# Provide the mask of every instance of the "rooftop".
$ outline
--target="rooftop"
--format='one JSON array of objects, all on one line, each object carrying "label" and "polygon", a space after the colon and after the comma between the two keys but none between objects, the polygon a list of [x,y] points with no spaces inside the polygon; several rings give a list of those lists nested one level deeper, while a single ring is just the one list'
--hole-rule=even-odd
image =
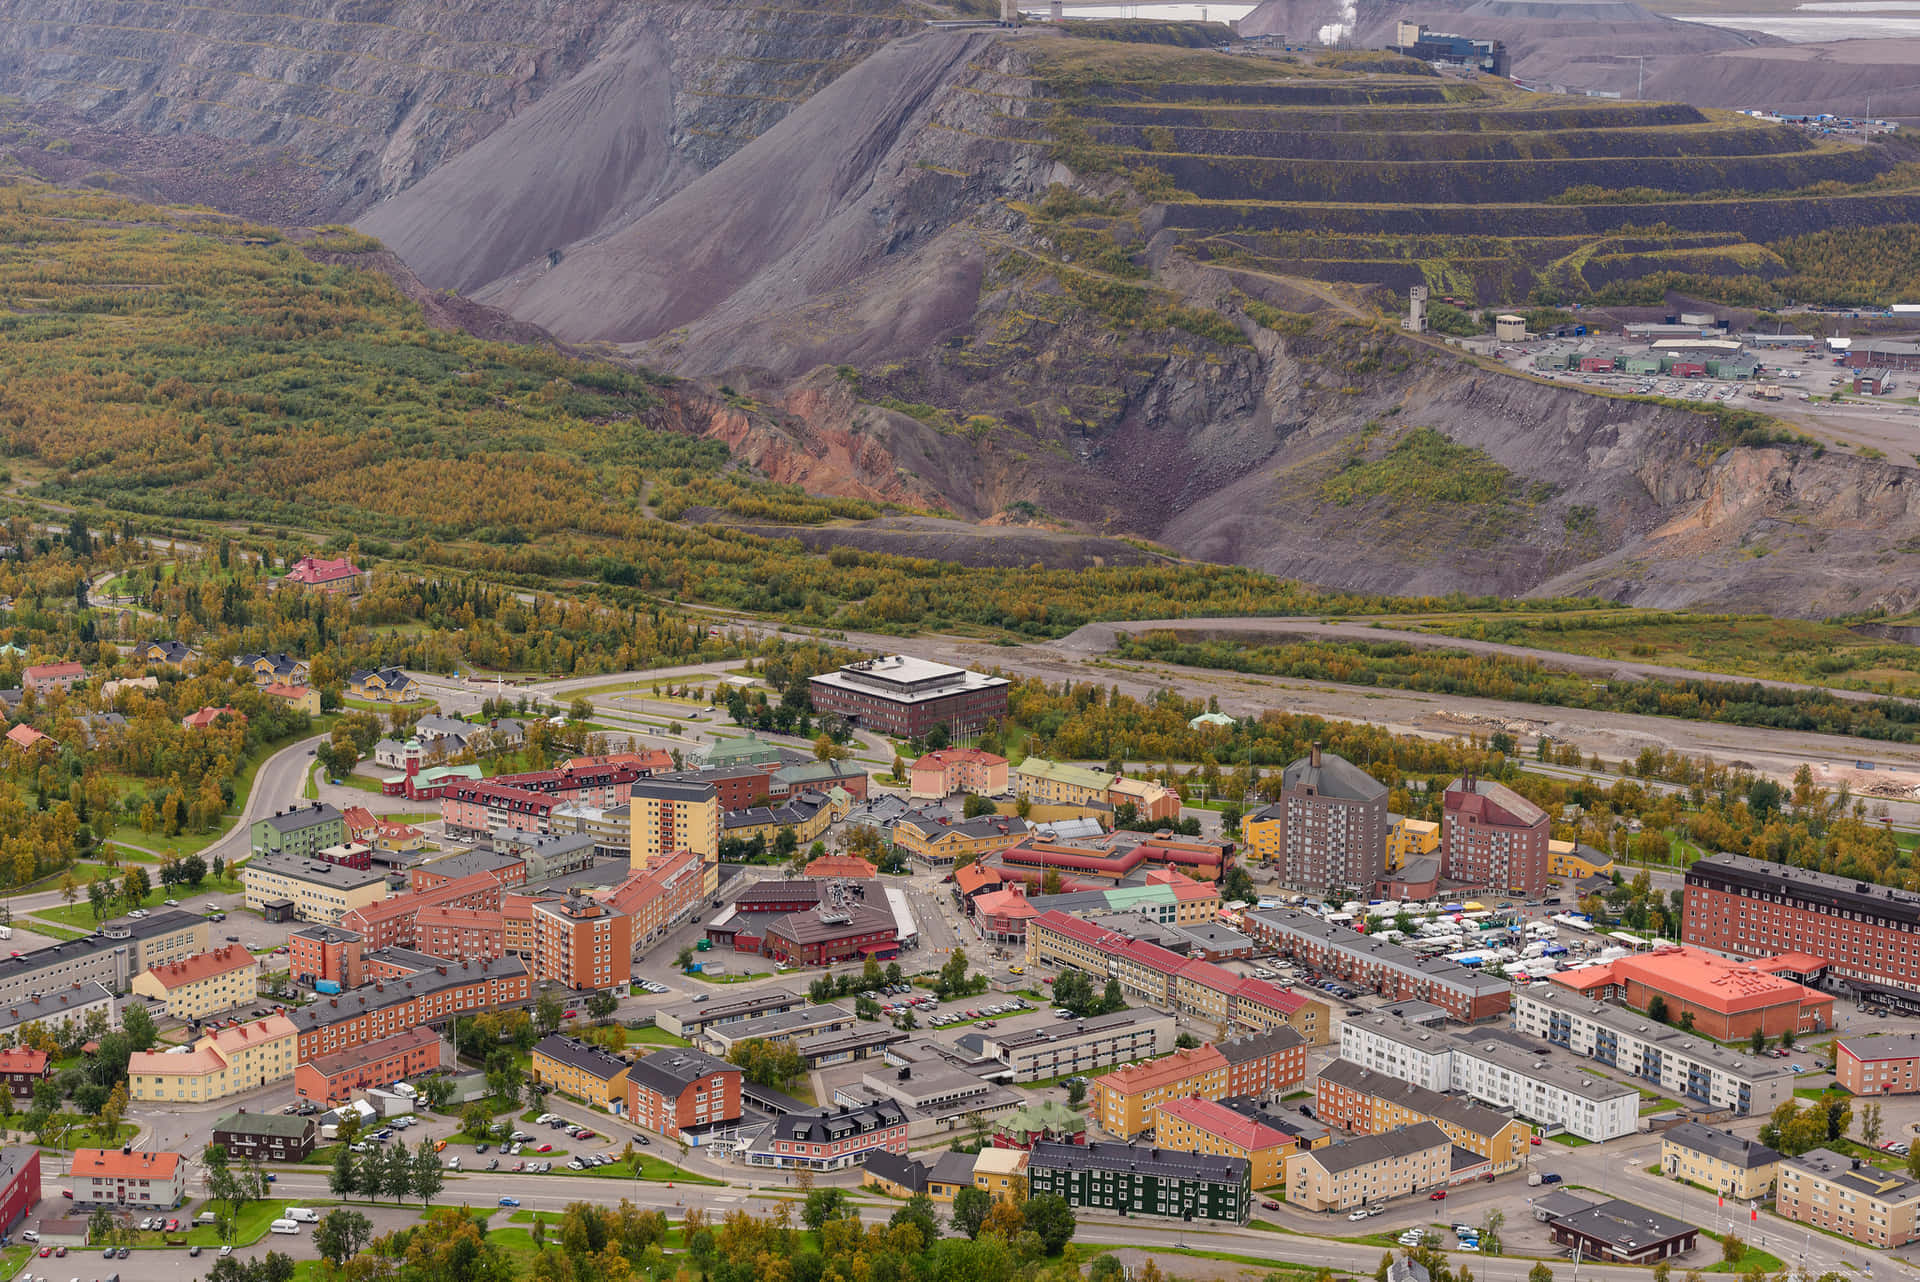
[{"label": "rooftop", "polygon": [[1819,1148],[1798,1156],[1782,1158],[1782,1168],[1795,1168],[1823,1180],[1883,1202],[1903,1203],[1920,1199],[1920,1183],[1825,1148]]},{"label": "rooftop", "polygon": [[356,889],[386,881],[385,871],[372,870],[360,871],[348,866],[290,854],[260,854],[252,857],[242,867],[242,873],[255,872],[271,873],[317,885],[325,885],[342,889]]},{"label": "rooftop", "polygon": [[590,1075],[602,1081],[611,1081],[628,1071],[630,1066],[628,1061],[597,1046],[558,1034],[552,1034],[541,1039],[533,1049],[533,1055],[554,1061]]},{"label": "rooftop", "polygon": [[1179,1152],[1146,1145],[1109,1143],[1090,1143],[1082,1145],[1040,1140],[1032,1148],[1028,1169],[1098,1170],[1116,1172],[1148,1172],[1163,1178],[1177,1178],[1219,1183],[1245,1184],[1251,1177],[1250,1163],[1244,1158]]},{"label": "rooftop", "polygon": [[1350,1061],[1336,1058],[1320,1070],[1318,1078],[1364,1095],[1384,1099],[1422,1115],[1448,1122],[1478,1136],[1491,1138],[1515,1123],[1515,1118],[1462,1097],[1437,1091],[1375,1072]]},{"label": "rooftop", "polygon": [[1199,1131],[1247,1151],[1295,1145],[1296,1138],[1213,1100],[1191,1097],[1164,1102],[1157,1110],[1161,1119],[1174,1119],[1185,1123]]},{"label": "rooftop", "polygon": [[1783,1155],[1758,1141],[1734,1135],[1729,1132],[1687,1121],[1663,1132],[1664,1141],[1731,1164],[1743,1170],[1749,1170],[1777,1163]]},{"label": "rooftop", "polygon": [[1220,1052],[1211,1046],[1179,1050],[1155,1060],[1110,1072],[1095,1080],[1095,1086],[1124,1095],[1131,1095],[1161,1088],[1187,1079],[1202,1073],[1223,1070],[1228,1062]]},{"label": "rooftop", "polygon": [[905,1113],[897,1103],[887,1099],[863,1105],[819,1108],[786,1115],[775,1119],[772,1138],[792,1142],[828,1143],[906,1124]]},{"label": "rooftop", "polygon": [[1657,1043],[1664,1052],[1755,1081],[1793,1076],[1791,1065],[1783,1060],[1758,1059],[1746,1053],[1661,1024],[1645,1015],[1623,1007],[1593,1002],[1573,992],[1551,987],[1530,988],[1516,992],[1515,1005],[1534,1003],[1567,1010],[1606,1029],[1645,1042]]},{"label": "rooftop", "polygon": [[1836,1049],[1843,1049],[1856,1060],[1877,1061],[1920,1058],[1920,1034],[1903,1034],[1881,1034],[1841,1038],[1836,1041]]},{"label": "rooftop", "polygon": [[1288,793],[1307,791],[1315,795],[1357,802],[1383,802],[1389,789],[1364,770],[1336,754],[1323,752],[1316,748],[1311,756],[1298,759],[1287,766],[1283,773],[1283,790]]},{"label": "rooftop", "polygon": [[73,1151],[71,1169],[73,1176],[101,1179],[152,1179],[171,1180],[178,1170],[182,1159],[180,1153],[155,1150],[138,1150],[123,1153],[120,1149],[79,1148]]},{"label": "rooftop", "polygon": [[1512,989],[1507,981],[1441,958],[1423,959],[1402,945],[1360,934],[1345,926],[1332,924],[1312,914],[1289,908],[1254,909],[1245,914],[1247,921],[1291,934],[1315,939],[1358,958],[1367,959],[1411,973],[1416,973],[1444,986],[1475,995]]},{"label": "rooftop", "polygon": [[1007,679],[907,656],[893,655],[858,661],[843,666],[838,670],[813,677],[811,682],[843,689],[874,691],[900,702],[919,702],[948,696],[958,693],[1008,685]]},{"label": "rooftop", "polygon": [[1452,1148],[1447,1134],[1432,1122],[1422,1122],[1415,1125],[1373,1135],[1359,1136],[1319,1149],[1309,1151],[1308,1156],[1330,1174],[1337,1174],[1383,1161],[1398,1160],[1438,1147]]},{"label": "rooftop", "polygon": [[1693,1225],[1620,1199],[1615,1199],[1553,1219],[1553,1224],[1606,1244],[1614,1253],[1629,1256],[1647,1251],[1657,1244],[1698,1231]]},{"label": "rooftop", "polygon": [[366,985],[297,1009],[288,1015],[299,1033],[327,1027],[347,1019],[405,1004],[419,997],[481,981],[519,979],[527,974],[526,964],[516,957],[505,956],[481,962],[444,963],[445,974],[436,967],[409,978],[386,981],[377,985]]},{"label": "rooftop", "polygon": [[222,1117],[213,1124],[214,1134],[223,1132],[256,1135],[274,1135],[292,1138],[304,1138],[314,1127],[313,1121],[307,1117],[286,1115],[278,1113],[253,1113],[242,1110]]},{"label": "rooftop", "polygon": [[723,1060],[692,1048],[671,1048],[653,1052],[634,1062],[630,1070],[630,1080],[663,1096],[677,1098],[681,1092],[698,1080],[716,1074],[738,1073],[738,1069]]},{"label": "rooftop", "polygon": [[329,803],[315,802],[308,805],[277,813],[258,821],[283,834],[295,832],[314,825],[343,820],[342,812]]},{"label": "rooftop", "polygon": [[237,971],[257,966],[257,960],[251,952],[238,945],[225,945],[218,948],[153,968],[148,971],[165,989],[172,990],[182,988]]},{"label": "rooftop", "polygon": [[[1662,945],[1649,952],[1633,954],[1589,971],[1605,971],[1622,983],[1633,980],[1707,1010],[1725,1014],[1748,1012],[1786,1003],[1828,1002],[1832,999],[1759,968],[1690,946]],[[1587,971],[1575,971],[1574,976],[1585,975]]]}]

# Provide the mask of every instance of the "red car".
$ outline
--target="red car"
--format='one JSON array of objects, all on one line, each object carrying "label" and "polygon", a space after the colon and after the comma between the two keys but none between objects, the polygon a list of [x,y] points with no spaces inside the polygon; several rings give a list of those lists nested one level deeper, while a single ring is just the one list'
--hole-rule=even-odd
[{"label": "red car", "polygon": [[43,1246],[39,1252],[39,1258],[51,1258],[53,1248],[49,1246]]},{"label": "red car", "polygon": [[1446,1199],[1447,1193],[1443,1190],[1436,1190],[1429,1195],[1429,1200],[1437,1201]]},{"label": "red car", "polygon": [[62,1245],[55,1248],[55,1258],[63,1258],[67,1256],[68,1250],[67,1246]]},{"label": "red car", "polygon": [[576,1009],[568,1009],[564,1011],[564,1018],[572,1019],[577,1017],[580,1012]]},{"label": "red car", "polygon": [[1530,1144],[1535,1146],[1539,1145],[1543,1142],[1539,1136],[1535,1135],[1530,1137]]},{"label": "red car", "polygon": [[550,1144],[542,1144],[535,1149],[536,1152],[545,1153],[552,1152],[554,1147]]},{"label": "red car", "polygon": [[177,1232],[180,1228],[180,1222],[176,1217],[168,1220],[167,1229],[168,1232]]}]

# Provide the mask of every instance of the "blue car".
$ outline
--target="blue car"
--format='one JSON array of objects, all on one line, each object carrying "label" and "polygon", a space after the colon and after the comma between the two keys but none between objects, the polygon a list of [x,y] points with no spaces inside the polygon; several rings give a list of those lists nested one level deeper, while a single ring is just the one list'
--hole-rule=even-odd
[{"label": "blue car", "polygon": [[498,1205],[502,1207],[518,1208],[521,1204],[518,1198],[510,1196],[499,1198]]}]

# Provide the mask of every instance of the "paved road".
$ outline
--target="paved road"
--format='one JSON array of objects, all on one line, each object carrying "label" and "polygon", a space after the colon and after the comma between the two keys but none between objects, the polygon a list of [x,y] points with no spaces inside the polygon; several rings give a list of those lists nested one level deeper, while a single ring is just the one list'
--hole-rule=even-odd
[{"label": "paved road", "polygon": [[1136,635],[1153,631],[1172,630],[1189,633],[1297,636],[1305,640],[1382,643],[1399,642],[1422,648],[1441,648],[1535,660],[1559,669],[1617,680],[1662,679],[1742,682],[1780,690],[1819,690],[1850,701],[1872,702],[1888,696],[1813,683],[1742,677],[1721,673],[1446,636],[1400,628],[1384,627],[1370,621],[1329,621],[1301,618],[1206,617],[1202,618],[1105,622],[1086,625],[1049,645],[1063,654],[1102,655],[1112,650],[1121,634]]}]

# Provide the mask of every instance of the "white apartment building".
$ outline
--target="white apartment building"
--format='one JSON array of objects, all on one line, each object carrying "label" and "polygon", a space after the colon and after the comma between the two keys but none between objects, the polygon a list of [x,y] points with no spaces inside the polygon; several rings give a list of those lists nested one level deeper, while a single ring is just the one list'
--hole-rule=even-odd
[{"label": "white apartment building", "polygon": [[1454,1035],[1446,1031],[1415,1025],[1392,1015],[1374,1014],[1350,1017],[1341,1024],[1340,1057],[1378,1073],[1442,1093],[1452,1090]]},{"label": "white apartment building", "polygon": [[1514,997],[1514,1026],[1518,1030],[1649,1083],[1667,1095],[1741,1113],[1765,1114],[1792,1096],[1795,1075],[1786,1061],[1762,1060],[1671,1027],[1627,1008],[1597,1003],[1556,987],[1517,990]]}]

